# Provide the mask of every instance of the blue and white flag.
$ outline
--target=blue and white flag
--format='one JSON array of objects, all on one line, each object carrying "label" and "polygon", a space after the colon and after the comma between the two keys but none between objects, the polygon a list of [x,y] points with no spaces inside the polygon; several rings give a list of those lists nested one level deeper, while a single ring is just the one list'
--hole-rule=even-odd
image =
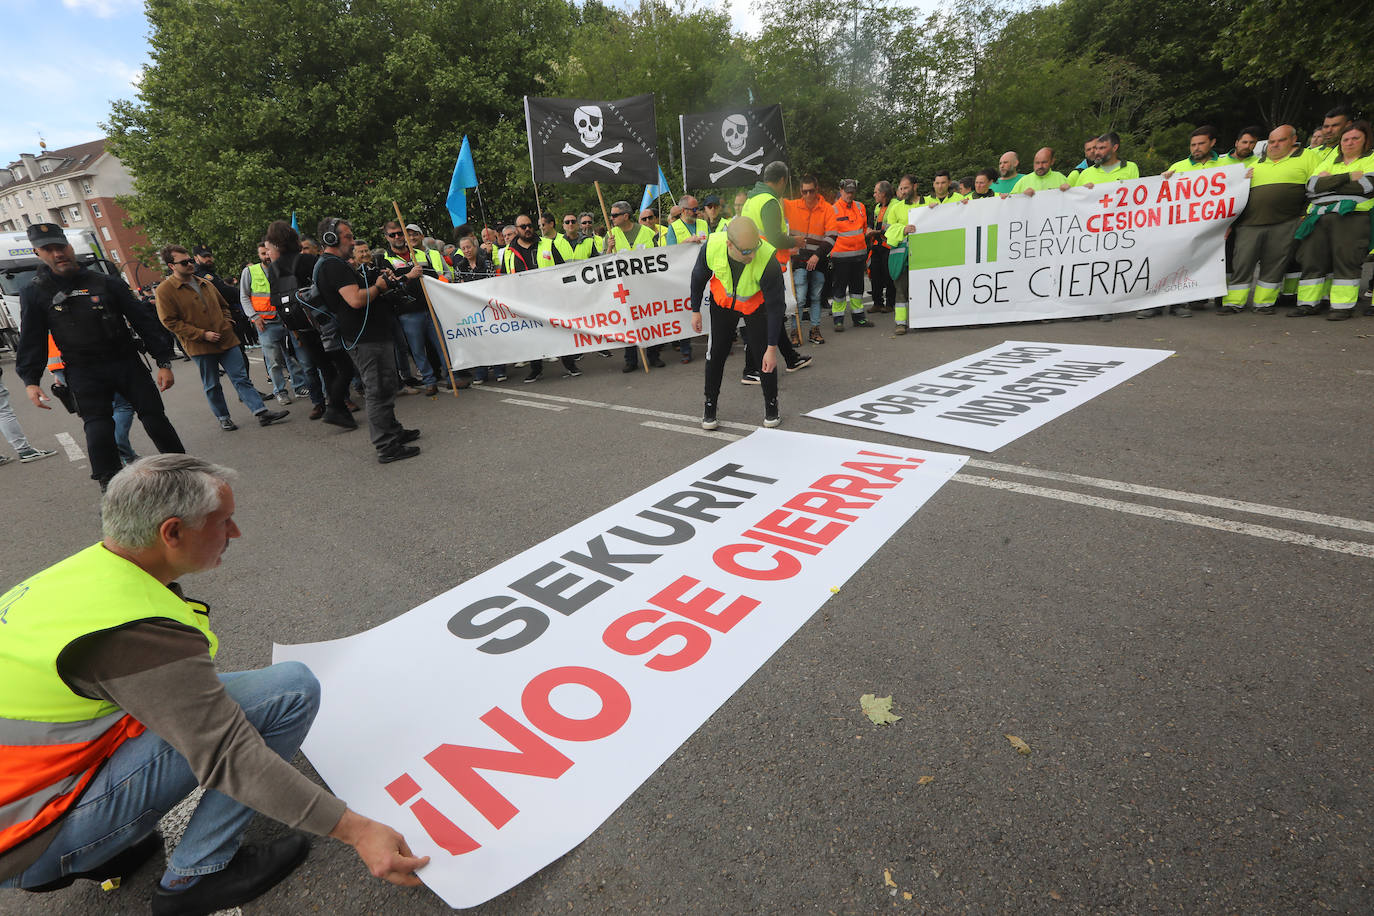
[{"label": "blue and white flag", "polygon": [[475,166],[468,139],[465,134],[452,175],[446,203],[450,213],[452,222],[455,228],[467,222],[466,207],[466,188],[478,186],[475,171]]},{"label": "blue and white flag", "polygon": [[645,186],[645,190],[640,205],[640,211],[651,208],[659,196],[670,191],[668,183],[660,167],[658,171],[658,175],[657,184],[649,184]]}]

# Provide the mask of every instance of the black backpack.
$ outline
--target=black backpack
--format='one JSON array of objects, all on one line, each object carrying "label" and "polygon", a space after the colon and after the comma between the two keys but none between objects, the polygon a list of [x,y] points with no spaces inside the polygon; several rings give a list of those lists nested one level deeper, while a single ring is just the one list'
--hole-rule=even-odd
[{"label": "black backpack", "polygon": [[295,272],[299,251],[286,258],[269,263],[267,270],[273,302],[278,316],[288,329],[298,331],[315,330],[314,326],[310,319],[309,309],[300,296],[300,284]]}]

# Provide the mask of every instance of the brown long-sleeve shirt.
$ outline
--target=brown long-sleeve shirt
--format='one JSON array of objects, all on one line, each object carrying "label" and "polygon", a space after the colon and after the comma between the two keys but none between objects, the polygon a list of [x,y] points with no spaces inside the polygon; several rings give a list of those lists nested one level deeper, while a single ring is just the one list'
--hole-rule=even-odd
[{"label": "brown long-sleeve shirt", "polygon": [[[345,803],[315,783],[269,748],[221,683],[202,632],[167,619],[150,619],[76,639],[59,657],[58,670],[66,682],[82,695],[114,702],[185,757],[202,787],[216,790],[288,826],[320,835],[331,833],[344,813]],[[16,875],[35,862],[55,837],[64,820],[60,819],[40,833],[0,855],[0,881]]]},{"label": "brown long-sleeve shirt", "polygon": [[[173,273],[157,286],[155,298],[158,315],[164,326],[178,338],[187,356],[223,353],[240,344],[233,327],[233,316],[226,301],[211,282],[193,276],[184,282]],[[221,338],[213,343],[204,337],[207,331],[217,332]]]}]

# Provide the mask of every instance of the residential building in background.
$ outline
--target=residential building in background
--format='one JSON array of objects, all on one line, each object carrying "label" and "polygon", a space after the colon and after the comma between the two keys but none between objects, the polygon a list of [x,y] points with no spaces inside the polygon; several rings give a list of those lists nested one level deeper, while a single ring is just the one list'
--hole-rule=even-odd
[{"label": "residential building in background", "polygon": [[52,222],[70,229],[89,229],[94,231],[107,259],[116,264],[132,287],[154,283],[161,275],[161,271],[138,262],[134,246],[148,247],[148,239],[140,227],[126,226],[127,212],[116,203],[115,197],[132,193],[132,178],[118,159],[105,150],[105,138],[58,150],[41,149],[38,154],[21,153],[20,159],[0,170],[0,231],[24,231],[35,223]]}]

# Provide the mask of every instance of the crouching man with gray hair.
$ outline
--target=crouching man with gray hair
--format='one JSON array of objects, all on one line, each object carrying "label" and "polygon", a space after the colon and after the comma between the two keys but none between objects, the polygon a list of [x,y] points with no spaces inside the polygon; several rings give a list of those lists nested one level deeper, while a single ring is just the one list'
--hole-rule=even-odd
[{"label": "crouching man with gray hair", "polygon": [[241,534],[234,521],[233,471],[191,456],[165,454],[136,461],[113,478],[102,500],[103,541],[25,579],[0,600],[0,831],[0,887],[51,892],[83,878],[99,881],[127,876],[161,847],[157,821],[199,785],[206,790],[154,893],[152,914],[201,914],[245,904],[284,879],[308,855],[309,839],[297,832],[260,847],[239,845],[255,810],[308,833],[333,836],[353,846],[374,876],[402,885],[418,884],[414,871],[429,860],[413,856],[400,833],[360,815],[290,765],[318,710],[319,684],[304,664],[288,663],[252,671],[218,674],[213,661],[218,642],[210,627],[208,606],[182,596],[177,578],[218,566],[229,542]]}]

